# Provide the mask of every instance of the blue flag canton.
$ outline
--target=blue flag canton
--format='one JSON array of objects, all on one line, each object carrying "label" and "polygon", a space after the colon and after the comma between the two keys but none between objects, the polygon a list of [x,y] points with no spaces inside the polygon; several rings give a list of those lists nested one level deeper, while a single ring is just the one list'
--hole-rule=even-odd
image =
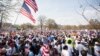
[{"label": "blue flag canton", "polygon": [[28,13],[32,13],[31,12],[29,8],[25,2],[24,2],[22,6],[22,8],[24,8]]}]

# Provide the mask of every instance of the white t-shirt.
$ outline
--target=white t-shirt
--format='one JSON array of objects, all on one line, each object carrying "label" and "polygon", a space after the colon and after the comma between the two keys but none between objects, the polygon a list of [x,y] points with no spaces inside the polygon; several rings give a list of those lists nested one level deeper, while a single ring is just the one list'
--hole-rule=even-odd
[{"label": "white t-shirt", "polygon": [[81,56],[81,51],[84,50],[88,50],[85,46],[81,44],[76,44],[78,45],[74,48],[79,51],[79,56]]},{"label": "white t-shirt", "polygon": [[61,55],[62,56],[70,56],[68,50],[62,50]]},{"label": "white t-shirt", "polygon": [[67,45],[68,47],[68,51],[70,56],[72,56],[73,48],[71,45]]},{"label": "white t-shirt", "polygon": [[11,48],[5,50],[8,52],[5,54],[10,55],[12,55],[17,52],[16,51],[15,47],[13,48],[9,47]]},{"label": "white t-shirt", "polygon": [[100,53],[97,52],[100,51],[100,46],[94,46],[95,55],[98,56],[100,56]]}]

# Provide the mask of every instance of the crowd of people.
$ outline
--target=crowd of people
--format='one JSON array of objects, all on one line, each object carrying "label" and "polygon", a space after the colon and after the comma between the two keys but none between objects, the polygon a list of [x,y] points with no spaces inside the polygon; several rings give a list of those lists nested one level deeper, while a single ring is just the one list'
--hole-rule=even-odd
[{"label": "crowd of people", "polygon": [[92,31],[87,31],[83,30],[82,32],[82,30],[76,31],[71,31],[57,30],[41,31],[43,32],[36,30],[35,30],[31,32],[18,32],[20,31],[12,32],[6,32],[2,33],[1,31],[0,38],[0,56],[100,56],[100,36],[99,34],[100,32]]}]

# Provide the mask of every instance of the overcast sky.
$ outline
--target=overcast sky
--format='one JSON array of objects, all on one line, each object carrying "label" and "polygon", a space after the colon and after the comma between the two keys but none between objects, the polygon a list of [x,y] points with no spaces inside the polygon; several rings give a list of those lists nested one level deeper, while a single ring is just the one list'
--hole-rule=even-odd
[{"label": "overcast sky", "polygon": [[[94,10],[88,7],[86,2],[82,0],[36,0],[38,7],[39,11],[38,9],[37,13],[34,13],[33,11],[33,16],[35,17],[36,21],[35,25],[36,24],[38,24],[38,20],[37,22],[38,18],[37,20],[38,16],[43,15],[47,17],[48,18],[54,19],[58,24],[65,25],[77,25],[84,24],[82,25],[87,24],[89,23],[80,15],[77,13],[79,13],[83,10],[79,7],[83,7],[87,6],[87,8],[85,12],[85,16],[86,14],[89,18],[89,15],[91,17],[92,15],[92,18],[95,12]],[[13,17],[10,17],[10,21],[8,21],[14,23],[15,20],[17,16],[18,15],[18,19],[17,18],[16,24],[31,23],[32,23],[32,21],[23,15],[21,14],[19,14],[20,15],[16,14],[12,13],[13,15]],[[94,3],[94,2],[90,0],[90,1],[88,2],[96,4],[95,3],[97,2]],[[81,3],[83,5],[84,3],[84,6],[81,6]]]}]

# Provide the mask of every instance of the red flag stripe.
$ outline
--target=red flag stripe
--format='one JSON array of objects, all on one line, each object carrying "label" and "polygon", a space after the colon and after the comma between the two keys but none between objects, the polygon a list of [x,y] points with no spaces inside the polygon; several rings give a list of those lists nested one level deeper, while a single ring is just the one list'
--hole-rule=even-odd
[{"label": "red flag stripe", "polygon": [[27,12],[26,11],[24,8],[21,8],[21,13],[32,20],[33,22],[34,24],[35,22],[35,21],[32,15]]},{"label": "red flag stripe", "polygon": [[38,10],[36,3],[31,0],[25,0],[25,1],[29,6],[33,8],[35,12]]},{"label": "red flag stripe", "polygon": [[21,13],[24,15],[30,19],[31,19],[33,23],[35,23],[35,20],[33,19],[32,19],[33,18],[25,13]]},{"label": "red flag stripe", "polygon": [[36,13],[37,10],[37,6],[36,8],[35,4],[33,4],[31,0],[25,0],[26,3],[35,10]]},{"label": "red flag stripe", "polygon": [[35,0],[34,1],[30,0],[26,0],[30,3],[38,10],[37,4],[36,4]]}]

